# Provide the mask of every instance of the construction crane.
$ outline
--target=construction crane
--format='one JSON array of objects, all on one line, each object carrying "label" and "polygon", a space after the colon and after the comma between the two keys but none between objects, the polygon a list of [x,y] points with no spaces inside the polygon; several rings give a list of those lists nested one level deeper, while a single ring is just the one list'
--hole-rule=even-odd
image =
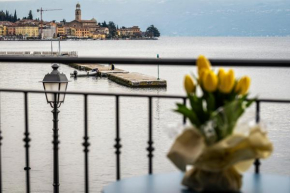
[{"label": "construction crane", "polygon": [[41,22],[41,40],[42,38],[42,32],[43,26],[42,13],[44,11],[50,11],[63,10],[61,9],[47,9],[45,10],[41,8],[36,10],[38,11],[36,12],[40,12],[41,19],[40,24]]}]

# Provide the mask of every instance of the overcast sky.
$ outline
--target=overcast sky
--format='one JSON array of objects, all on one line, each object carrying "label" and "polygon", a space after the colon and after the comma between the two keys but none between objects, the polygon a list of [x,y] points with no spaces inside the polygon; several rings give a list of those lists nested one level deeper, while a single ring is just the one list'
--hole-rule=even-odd
[{"label": "overcast sky", "polygon": [[82,13],[82,19],[90,19],[94,17],[98,22],[107,21],[114,21],[119,27],[136,25],[140,26],[142,30],[146,30],[149,25],[153,24],[160,30],[162,35],[175,36],[290,36],[290,0],[81,0],[77,1],[71,0],[0,0],[0,10],[8,10],[13,13],[16,8],[18,17],[23,17],[28,15],[29,10],[33,10],[33,17],[40,17],[36,10],[41,7],[44,9],[63,9],[60,11],[50,11],[43,14],[44,20],[55,20],[59,21],[64,18],[68,21],[74,20],[74,14],[75,6],[78,1],[81,5]]}]

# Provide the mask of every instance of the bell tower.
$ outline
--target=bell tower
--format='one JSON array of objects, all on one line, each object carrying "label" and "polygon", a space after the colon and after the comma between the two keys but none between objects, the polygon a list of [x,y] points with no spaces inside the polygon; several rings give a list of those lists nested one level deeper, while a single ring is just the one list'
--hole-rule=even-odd
[{"label": "bell tower", "polygon": [[81,12],[80,5],[78,2],[76,5],[75,16],[75,20],[80,21],[81,19]]}]

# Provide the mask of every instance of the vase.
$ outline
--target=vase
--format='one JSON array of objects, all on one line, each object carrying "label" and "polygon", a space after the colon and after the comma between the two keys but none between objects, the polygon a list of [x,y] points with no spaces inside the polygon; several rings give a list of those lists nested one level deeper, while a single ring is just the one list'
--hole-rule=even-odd
[{"label": "vase", "polygon": [[[266,133],[261,129],[259,125],[255,125],[247,130],[249,132],[241,133],[234,133],[218,142],[211,145],[207,144],[205,139],[199,131],[193,127],[185,128],[183,132],[176,138],[167,156],[175,165],[179,169],[185,173],[182,184],[198,192],[239,192],[242,185],[242,173],[248,170],[252,166],[255,159],[260,159],[269,157],[273,150],[273,146],[267,137]],[[192,166],[191,170],[186,170],[188,165]],[[240,129],[236,129],[237,132]]]},{"label": "vase", "polygon": [[194,168],[186,172],[182,182],[183,185],[197,192],[216,192],[214,193],[221,192],[230,193],[235,192],[239,192],[240,189],[242,185],[242,175],[233,167],[230,168],[222,171],[217,172],[207,171],[196,168]]}]

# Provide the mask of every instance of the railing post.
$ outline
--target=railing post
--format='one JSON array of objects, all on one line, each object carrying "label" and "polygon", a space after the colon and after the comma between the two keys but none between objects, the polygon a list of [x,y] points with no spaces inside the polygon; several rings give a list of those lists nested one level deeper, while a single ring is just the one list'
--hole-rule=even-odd
[{"label": "railing post", "polygon": [[0,130],[0,193],[2,193],[2,188],[3,190],[2,185],[2,140],[3,138],[1,134],[2,134],[1,127]]},{"label": "railing post", "polygon": [[116,140],[115,138],[116,144],[114,146],[116,149],[115,154],[116,152],[116,179],[119,180],[120,180],[121,176],[120,178],[120,156],[121,152],[120,150],[122,146],[120,143],[121,139],[120,137],[120,133],[119,128],[120,130],[119,113],[119,97],[117,94],[116,99]]},{"label": "railing post", "polygon": [[149,138],[147,151],[150,153],[148,153],[149,163],[149,174],[152,174],[153,172],[153,163],[152,163],[154,147],[153,146],[152,129],[152,97],[149,97]]},{"label": "railing post", "polygon": [[84,145],[84,150],[85,158],[84,156],[85,162],[85,193],[89,193],[89,166],[88,154],[89,150],[88,148],[90,145],[88,141],[89,140],[88,133],[88,109],[87,96],[85,93],[84,98],[84,140],[83,147]]},{"label": "railing post", "polygon": [[53,155],[53,179],[54,177],[53,181],[54,193],[59,193],[59,165],[58,148],[59,141],[58,139],[59,135],[58,134],[58,115],[60,111],[58,109],[57,99],[57,95],[55,92],[54,96],[53,111],[52,109],[53,117]]},{"label": "railing post", "polygon": [[[260,119],[260,101],[256,100],[256,123],[259,123]],[[256,159],[254,163],[255,167],[255,173],[258,174],[260,170],[259,169],[259,168],[261,164],[261,163],[259,159]]]},{"label": "railing post", "polygon": [[[186,116],[183,116],[183,123],[185,126],[186,122]],[[186,102],[187,98],[183,98],[183,105],[187,106],[186,105]]]},{"label": "railing post", "polygon": [[25,142],[24,148],[25,147],[26,166],[24,169],[26,172],[26,192],[29,193],[30,191],[30,171],[29,156],[29,149],[30,145],[29,144],[30,140],[29,135],[30,135],[29,133],[28,116],[28,95],[26,91],[24,94],[25,113],[25,128],[24,137],[23,141]]},{"label": "railing post", "polygon": [[1,106],[1,91],[0,93],[0,193],[2,193],[2,188],[3,190],[2,183],[2,141],[3,137],[2,137],[1,122],[2,124],[1,120],[2,116],[1,115],[1,109],[2,111]]}]

